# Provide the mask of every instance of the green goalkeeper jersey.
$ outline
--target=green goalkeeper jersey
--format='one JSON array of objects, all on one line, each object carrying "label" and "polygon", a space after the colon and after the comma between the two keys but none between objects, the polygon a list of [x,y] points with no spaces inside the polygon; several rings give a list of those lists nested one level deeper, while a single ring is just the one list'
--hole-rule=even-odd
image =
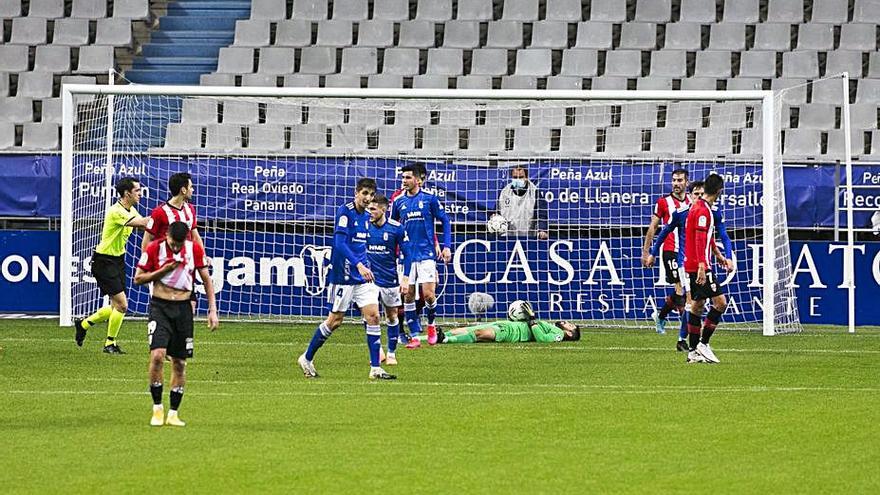
[{"label": "green goalkeeper jersey", "polygon": [[531,329],[527,322],[509,321],[498,321],[493,324],[496,329],[496,342],[527,342],[531,341],[542,342],[559,342],[563,340],[564,332],[552,323],[538,320]]}]

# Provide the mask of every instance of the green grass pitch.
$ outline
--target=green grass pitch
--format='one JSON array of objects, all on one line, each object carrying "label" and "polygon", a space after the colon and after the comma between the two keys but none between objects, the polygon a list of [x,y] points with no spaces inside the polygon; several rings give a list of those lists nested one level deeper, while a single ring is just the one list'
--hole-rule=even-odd
[{"label": "green grass pitch", "polygon": [[683,354],[673,351],[675,336],[642,331],[587,329],[580,342],[551,345],[459,345],[398,351],[397,382],[369,383],[368,358],[361,327],[342,327],[316,357],[320,380],[305,380],[294,361],[311,336],[312,326],[226,323],[212,335],[199,323],[181,414],[186,428],[148,427],[151,403],[147,388],[147,344],[143,321],[126,321],[119,340],[127,356],[101,354],[103,324],[91,331],[83,349],[74,346],[71,329],[60,329],[53,320],[0,320],[0,493],[244,493],[880,493],[880,330],[863,328],[854,336],[839,328],[810,328],[802,334],[768,338],[755,333],[719,330],[712,342],[722,364],[685,364]]}]

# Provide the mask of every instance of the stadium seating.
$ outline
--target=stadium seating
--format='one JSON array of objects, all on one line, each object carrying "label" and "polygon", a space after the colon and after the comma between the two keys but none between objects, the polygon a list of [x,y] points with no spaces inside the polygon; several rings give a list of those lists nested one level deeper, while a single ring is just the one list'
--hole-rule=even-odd
[{"label": "stadium seating", "polygon": [[[785,106],[785,157],[803,157],[815,152],[834,155],[842,149],[841,103],[850,100],[853,129],[877,130],[876,104],[880,98],[880,58],[877,33],[880,11],[877,0],[638,0],[623,2],[616,0],[352,0],[253,0],[244,12],[239,1],[213,0],[212,19],[186,24],[178,7],[148,0],[8,0],[0,3],[0,94],[6,111],[0,118],[0,145],[5,149],[45,149],[58,141],[52,127],[60,122],[58,93],[62,80],[105,81],[108,69],[120,69],[138,81],[158,54],[188,47],[196,33],[228,25],[228,34],[215,35],[221,47],[215,56],[199,54],[196,65],[210,67],[196,78],[205,85],[494,89],[774,89]],[[564,128],[587,125],[579,120],[509,125],[510,135],[482,129],[471,122],[413,121],[398,129],[389,124],[367,124],[361,137],[359,125],[329,131],[327,140],[318,139],[305,128],[264,128],[253,109],[200,111],[185,104],[178,124],[168,128],[165,149],[218,151],[233,147],[278,152],[303,147],[315,150],[367,149],[366,132],[374,132],[379,152],[399,143],[410,151],[429,150],[445,153],[487,148],[480,144],[507,140],[515,153],[550,153],[569,150],[576,134]],[[683,135],[668,128],[639,129],[628,110],[621,113],[619,123],[590,122],[595,150],[636,154],[647,152],[688,153],[687,145],[669,143]],[[735,153],[741,148],[728,146],[739,134],[722,136],[720,128],[741,129],[743,112],[712,105],[707,115],[680,115],[676,103],[669,103],[665,116],[694,139],[690,152],[717,156]],[[854,155],[878,156],[873,137],[854,132]],[[298,125],[350,125],[320,112]],[[845,95],[838,79],[820,81],[846,71],[853,82]],[[742,128],[742,153],[749,152],[751,129]],[[230,126],[240,127],[239,140],[225,138]],[[736,122],[719,120],[726,109]],[[143,45],[150,38],[168,45]],[[455,125],[468,137],[458,140]]]}]

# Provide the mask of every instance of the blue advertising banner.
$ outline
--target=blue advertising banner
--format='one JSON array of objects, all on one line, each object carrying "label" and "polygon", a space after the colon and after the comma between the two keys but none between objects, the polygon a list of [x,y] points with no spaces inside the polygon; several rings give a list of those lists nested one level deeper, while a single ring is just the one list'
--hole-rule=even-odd
[{"label": "blue advertising banner", "polygon": [[[403,160],[376,158],[350,159],[326,157],[281,158],[266,160],[235,158],[208,160],[203,158],[181,159],[118,155],[114,171],[116,177],[129,175],[141,178],[147,190],[140,209],[148,211],[167,198],[167,177],[182,170],[194,174],[199,212],[202,219],[262,221],[315,221],[331,219],[336,206],[351,195],[352,185],[339,178],[365,176],[377,178],[380,191],[388,195],[399,186],[398,170]],[[548,221],[555,225],[643,225],[657,197],[669,191],[669,173],[680,164],[659,162],[645,163],[636,162],[547,160],[528,162],[531,178],[548,201]],[[496,210],[497,193],[507,184],[510,163],[499,160],[498,165],[438,162],[429,164],[428,189],[437,194],[455,222],[483,222],[489,212]],[[0,215],[60,217],[60,158],[56,155],[0,156]],[[832,164],[785,167],[785,195],[790,228],[834,227],[835,202],[842,207],[846,198],[841,191],[835,199],[836,186],[845,180]],[[754,226],[759,218],[762,182],[761,168],[753,164],[731,163],[687,163],[692,178],[701,178],[712,171],[722,174],[728,183],[720,204],[733,228]],[[855,165],[853,178],[856,188],[853,205],[867,210],[880,208],[880,166]],[[94,162],[83,163],[75,180],[74,198],[105,197],[103,158],[96,156]],[[870,210],[855,212],[856,227],[869,226]]]},{"label": "blue advertising banner", "polygon": [[[497,301],[487,318],[503,317],[507,303],[515,299],[529,299],[542,313],[557,318],[588,319],[646,319],[669,289],[658,269],[643,269],[639,262],[641,239],[557,239],[548,241],[455,236],[453,262],[439,267],[442,315],[471,319],[466,297],[475,292],[489,292]],[[326,271],[329,258],[328,237],[293,234],[223,234],[211,232],[204,235],[213,264],[212,273],[221,313],[239,315],[323,315],[327,312]],[[58,232],[0,232],[0,312],[31,312],[58,313]],[[796,242],[792,243],[793,281],[800,318],[803,323],[846,324],[847,291],[843,283],[843,245],[826,242]],[[731,322],[754,321],[760,317],[761,278],[755,262],[761,246],[734,241],[738,271],[731,275],[717,272],[732,302],[724,321]],[[857,322],[861,325],[880,325],[880,310],[874,302],[880,298],[880,243],[856,245]],[[75,259],[72,269],[77,297],[100,298],[89,272],[89,259]],[[144,287],[133,286],[129,280],[130,311],[145,314],[149,295]],[[133,242],[127,263],[134,264]]]}]

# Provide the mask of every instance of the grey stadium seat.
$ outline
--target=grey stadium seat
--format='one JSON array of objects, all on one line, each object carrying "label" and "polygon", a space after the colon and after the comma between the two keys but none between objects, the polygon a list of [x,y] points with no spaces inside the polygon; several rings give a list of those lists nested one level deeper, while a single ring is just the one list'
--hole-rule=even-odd
[{"label": "grey stadium seat", "polygon": [[728,101],[721,103],[713,103],[710,105],[709,124],[710,128],[740,129],[745,127],[747,122],[747,107],[752,106],[741,102]]},{"label": "grey stadium seat", "polygon": [[501,49],[488,49],[481,49],[473,50],[472,55],[471,75],[504,75],[508,73],[507,56],[507,50]]},{"label": "grey stadium seat", "polygon": [[514,129],[514,136],[513,149],[517,152],[542,154],[550,151],[550,128],[541,126],[542,127],[522,127]]},{"label": "grey stadium seat", "polygon": [[354,124],[344,124],[330,128],[332,134],[331,149],[338,152],[349,153],[361,152],[367,149],[367,132],[365,126]]},{"label": "grey stadium seat", "polygon": [[449,87],[450,76],[427,74],[422,75],[413,76],[412,85],[413,88],[422,89],[448,89]]},{"label": "grey stadium seat", "polygon": [[36,150],[56,150],[60,148],[60,125],[53,123],[36,123],[30,122],[23,125],[22,144],[22,148]]},{"label": "grey stadium seat", "polygon": [[206,126],[206,136],[205,149],[213,151],[230,151],[239,150],[243,147],[241,131],[241,126],[237,124],[215,124]]},{"label": "grey stadium seat", "polygon": [[637,77],[641,75],[641,52],[634,50],[615,50],[606,53],[605,71],[605,75],[614,76],[633,77]]},{"label": "grey stadium seat", "polygon": [[662,23],[669,22],[671,18],[671,0],[638,0],[636,4],[635,13],[635,21],[654,22]]},{"label": "grey stadium seat", "polygon": [[599,77],[592,78],[590,81],[590,89],[595,90],[620,90],[627,89],[628,84],[627,77],[621,76],[604,75]]},{"label": "grey stadium seat", "polygon": [[568,36],[566,23],[558,21],[538,21],[533,24],[532,31],[532,40],[529,48],[542,48],[560,49],[568,47]]},{"label": "grey stadium seat", "polygon": [[302,123],[303,119],[302,112],[302,106],[298,104],[268,103],[266,106],[266,124],[290,125]]},{"label": "grey stadium seat", "polygon": [[439,126],[430,126],[424,128],[423,143],[423,149],[430,152],[443,153],[451,153],[459,150],[459,133],[457,127]]},{"label": "grey stadium seat", "polygon": [[745,49],[746,43],[746,33],[745,25],[741,23],[723,22],[711,26],[710,31],[710,39],[708,49],[713,50],[722,50],[741,51]]},{"label": "grey stadium seat", "polygon": [[76,73],[94,73],[105,74],[110,68],[115,68],[114,47],[108,46],[85,46],[80,48],[79,55],[79,61]]},{"label": "grey stadium seat", "polygon": [[118,47],[128,46],[129,47],[133,45],[133,38],[131,20],[122,18],[103,18],[97,20],[96,31],[95,44],[100,45],[106,45]]},{"label": "grey stadium seat", "polygon": [[710,2],[703,0],[681,0],[680,21],[692,23],[712,23],[716,22],[716,13],[715,2]]},{"label": "grey stadium seat", "polygon": [[394,111],[395,118],[394,125],[401,125],[417,127],[429,126],[431,120],[431,111],[424,109],[400,108],[395,108]]},{"label": "grey stadium seat", "polygon": [[259,121],[259,110],[257,102],[238,100],[228,100],[223,102],[223,123],[227,124],[231,123],[238,124],[257,124]]},{"label": "grey stadium seat", "polygon": [[876,26],[871,24],[846,24],[841,27],[839,45],[839,49],[844,50],[874,51],[878,48],[877,44],[878,42],[875,34]]},{"label": "grey stadium seat", "polygon": [[443,46],[446,48],[456,48],[473,49],[479,45],[479,23],[472,21],[450,21],[445,24]]},{"label": "grey stadium seat", "polygon": [[45,72],[25,72],[19,74],[18,81],[18,91],[17,95],[22,97],[41,98],[48,98],[53,96],[53,74]]},{"label": "grey stadium seat", "polygon": [[459,2],[458,6],[456,19],[460,20],[479,21],[491,21],[493,18],[493,0],[469,0],[465,2]]},{"label": "grey stadium seat", "polygon": [[294,0],[293,5],[293,11],[291,19],[316,21],[328,19],[328,11],[327,0]]},{"label": "grey stadium seat", "polygon": [[371,20],[359,23],[358,40],[358,46],[375,47],[379,47],[383,48],[393,46],[394,34],[394,26],[393,22],[384,20]]},{"label": "grey stadium seat", "polygon": [[213,73],[209,73],[200,75],[200,85],[205,86],[235,86],[235,74]]},{"label": "grey stadium seat", "polygon": [[870,54],[870,55],[867,73],[867,77],[874,79],[880,78],[880,53],[875,52]]},{"label": "grey stadium seat", "polygon": [[[12,18],[19,17],[22,13],[21,0],[8,0],[0,3],[0,18]],[[31,1],[31,5],[33,5],[35,1]],[[63,16],[63,9],[62,14]]]},{"label": "grey stadium seat", "polygon": [[324,87],[333,88],[361,88],[361,76],[356,74],[337,73],[335,74],[329,74],[325,76]]},{"label": "grey stadium seat", "polygon": [[249,127],[249,144],[248,148],[254,151],[273,152],[279,152],[284,150],[285,146],[285,127],[278,125],[258,125]]},{"label": "grey stadium seat", "polygon": [[452,0],[418,0],[415,19],[425,21],[442,22],[452,19]]},{"label": "grey stadium seat", "polygon": [[694,76],[699,77],[711,77],[722,78],[731,77],[731,54],[727,51],[707,51],[697,52],[695,64]]},{"label": "grey stadium seat", "polygon": [[[319,75],[332,74],[336,71],[336,49],[328,46],[308,46],[303,48],[300,55],[299,72],[302,74],[317,74]],[[286,73],[294,72],[291,70]]]},{"label": "grey stadium seat", "polygon": [[218,104],[217,100],[209,98],[188,98],[183,100],[182,109],[182,114],[181,122],[188,124],[213,124],[218,122]]},{"label": "grey stadium seat", "polygon": [[811,22],[818,23],[843,24],[847,22],[848,18],[848,2],[845,0],[813,0],[812,13]]},{"label": "grey stadium seat", "polygon": [[461,76],[457,78],[457,89],[493,89],[493,84],[492,77],[488,75],[480,75],[470,74],[472,75]]},{"label": "grey stadium seat", "polygon": [[596,134],[595,129],[580,127],[562,127],[560,134],[560,152],[578,155],[585,155],[594,153],[596,148]]},{"label": "grey stadium seat", "polygon": [[334,125],[338,125],[344,123],[345,116],[345,112],[342,107],[315,105],[307,107],[308,113],[307,123],[312,123]]},{"label": "grey stadium seat", "polygon": [[609,23],[595,22],[583,22],[578,24],[575,48],[611,49],[613,40],[613,25]]},{"label": "grey stadium seat", "polygon": [[336,20],[317,22],[318,28],[317,40],[316,45],[323,47],[343,47],[352,45],[352,21]]},{"label": "grey stadium seat", "polygon": [[13,44],[30,45],[38,45],[47,43],[47,20],[42,18],[19,17],[12,20],[12,24],[11,35],[9,43]]},{"label": "grey stadium seat", "polygon": [[203,127],[200,125],[194,125],[179,123],[172,123],[168,125],[165,138],[164,148],[168,150],[196,150],[201,148],[201,144],[203,132]]},{"label": "grey stadium seat", "polygon": [[413,128],[402,126],[392,125],[390,126],[380,126],[378,136],[378,150],[382,151],[397,152],[405,152],[414,150],[414,133]]},{"label": "grey stadium seat", "polygon": [[3,112],[0,112],[0,122],[24,123],[33,121],[33,99],[24,97],[14,97],[12,98],[0,98],[0,108],[3,108]]},{"label": "grey stadium seat", "polygon": [[35,48],[35,52],[34,71],[39,71],[57,73],[64,73],[70,71],[71,65],[70,49],[66,46],[50,45],[42,45]]},{"label": "grey stadium seat", "polygon": [[621,106],[620,123],[620,127],[639,128],[652,128],[656,126],[657,122],[657,103],[629,103]]},{"label": "grey stadium seat", "polygon": [[334,2],[334,5],[332,18],[335,20],[362,21],[367,19],[368,11],[368,0],[347,0],[343,2]]},{"label": "grey stadium seat", "polygon": [[279,21],[283,20],[287,17],[285,0],[259,0],[251,3],[251,10],[250,19],[256,20]]},{"label": "grey stadium seat", "polygon": [[53,45],[80,46],[88,44],[89,40],[89,21],[85,19],[59,19],[54,22]]},{"label": "grey stadium seat", "polygon": [[321,151],[326,149],[326,139],[327,127],[323,124],[303,124],[291,126],[291,149],[298,151]]},{"label": "grey stadium seat", "polygon": [[7,150],[11,149],[15,147],[15,125],[11,123],[5,122],[0,122],[0,150]]},{"label": "grey stadium seat", "polygon": [[612,128],[606,128],[604,154],[629,156],[641,154],[643,142],[642,133],[640,129],[628,128]]},{"label": "grey stadium seat", "polygon": [[107,17],[107,0],[73,0],[70,17],[74,18],[99,19]]},{"label": "grey stadium seat", "polygon": [[727,90],[761,90],[763,86],[763,79],[759,78],[738,77],[727,80]]},{"label": "grey stadium seat", "polygon": [[[291,48],[271,47],[260,48],[259,73],[281,75],[294,73],[295,63],[295,50]],[[241,62],[244,66],[247,60]]]},{"label": "grey stadium seat", "polygon": [[10,87],[9,82],[9,74],[4,72],[0,72],[0,97],[4,98],[8,96]]},{"label": "grey stadium seat", "polygon": [[805,78],[810,79],[819,77],[818,53],[811,51],[803,51],[801,52],[791,52],[783,53],[782,66],[782,76],[790,78]]},{"label": "grey stadium seat", "polygon": [[46,98],[42,100],[41,117],[40,121],[58,124],[61,124],[62,120],[62,103],[61,98]]},{"label": "grey stadium seat", "polygon": [[850,105],[850,121],[852,129],[875,129],[880,128],[880,116],[878,116],[878,105],[875,103],[859,103]]},{"label": "grey stadium seat", "polygon": [[403,47],[425,48],[434,47],[435,43],[435,36],[434,23],[421,20],[416,21],[409,21],[400,23],[398,46]]},{"label": "grey stadium seat", "polygon": [[[844,130],[828,130],[827,156],[837,157],[842,161],[844,160],[845,140]],[[856,157],[863,154],[864,148],[864,130],[852,127],[850,137],[850,149],[852,157]]]},{"label": "grey stadium seat", "polygon": [[722,21],[727,22],[756,23],[759,21],[759,0],[725,0],[723,3],[723,8]]},{"label": "grey stadium seat", "polygon": [[880,24],[880,0],[855,0],[853,11],[853,23]]},{"label": "grey stadium seat", "polygon": [[583,106],[575,107],[575,127],[584,127],[597,128],[610,126],[612,118],[611,113],[611,108],[606,105],[592,105],[588,106]]},{"label": "grey stadium seat", "polygon": [[493,48],[520,48],[523,44],[523,36],[522,23],[518,21],[498,21],[489,23],[488,27],[486,47]]},{"label": "grey stadium seat", "polygon": [[524,75],[514,75],[510,76],[504,76],[501,80],[501,89],[526,89],[531,90],[538,89],[538,82],[537,77]]},{"label": "grey stadium seat", "polygon": [[655,51],[651,54],[651,63],[650,76],[660,76],[680,78],[686,76],[686,52],[677,50],[661,50]]},{"label": "grey stadium seat", "polygon": [[807,99],[807,81],[803,79],[794,79],[779,78],[771,80],[771,89],[778,92],[783,103],[797,105],[806,103]]},{"label": "grey stadium seat", "polygon": [[753,50],[782,51],[790,50],[791,45],[791,24],[775,24],[766,23],[755,26],[754,43]]},{"label": "grey stadium seat", "polygon": [[385,50],[384,55],[384,62],[382,74],[393,74],[403,76],[411,76],[419,74],[419,60],[418,49],[414,48],[390,48]]},{"label": "grey stadium seat", "polygon": [[666,127],[672,127],[688,129],[694,129],[702,127],[703,120],[702,113],[702,106],[694,103],[683,102],[681,103],[668,103],[666,113]]},{"label": "grey stadium seat", "polygon": [[560,73],[560,75],[566,76],[585,77],[592,77],[598,75],[598,54],[596,50],[588,49],[571,49],[563,51]]},{"label": "grey stadium seat", "polygon": [[763,137],[761,128],[742,129],[740,156],[750,156],[755,157],[763,155]]},{"label": "grey stadium seat", "polygon": [[695,154],[716,156],[721,155],[728,155],[732,154],[732,137],[729,129],[725,128],[708,128],[704,129],[697,129],[696,135]]},{"label": "grey stadium seat", "polygon": [[673,81],[671,77],[651,76],[640,78],[636,80],[636,90],[673,90]]},{"label": "grey stadium seat", "polygon": [[374,0],[374,19],[394,21],[403,21],[409,19],[409,7],[408,0]]},{"label": "grey stadium seat", "polygon": [[526,49],[522,50],[517,50],[516,61],[515,75],[519,75],[545,77],[550,75],[552,67],[551,50],[547,49]]},{"label": "grey stadium seat", "polygon": [[578,90],[583,89],[583,79],[579,77],[560,75],[552,76],[547,79],[546,89]]},{"label": "grey stadium seat", "polygon": [[346,74],[367,75],[377,74],[378,70],[378,52],[377,48],[371,47],[358,47],[354,48],[347,48],[342,51],[342,59],[341,72]]},{"label": "grey stadium seat", "polygon": [[[28,16],[34,18],[44,18],[55,19],[64,17],[64,0],[31,0]],[[16,0],[8,2],[14,6],[18,3],[20,6],[20,1]],[[20,12],[13,15],[6,15],[3,17],[18,17]],[[4,1],[3,4],[8,3]]]},{"label": "grey stadium seat", "polygon": [[825,51],[833,49],[834,43],[834,26],[829,24],[803,24],[799,26],[797,48],[799,50],[814,50]]},{"label": "grey stadium seat", "polygon": [[666,31],[664,48],[668,49],[685,50],[699,50],[702,44],[701,25],[697,23],[688,23],[681,22],[666,24]]},{"label": "grey stadium seat", "polygon": [[510,20],[530,22],[537,21],[538,17],[539,4],[538,0],[504,0],[502,20]]},{"label": "grey stadium seat", "polygon": [[835,127],[835,105],[827,104],[812,103],[814,104],[804,105],[799,107],[799,113],[798,128],[807,129],[829,130]]},{"label": "grey stadium seat", "polygon": [[863,79],[858,82],[856,94],[856,103],[875,103],[880,101],[880,79]]},{"label": "grey stadium seat", "polygon": [[495,127],[480,126],[470,128],[469,135],[468,149],[472,151],[479,151],[496,152],[505,148],[505,137],[503,129]]},{"label": "grey stadium seat", "polygon": [[113,17],[135,20],[148,21],[151,17],[149,0],[114,0]]},{"label": "grey stadium seat", "polygon": [[852,77],[861,78],[863,69],[862,58],[862,53],[857,51],[836,50],[827,53],[825,71],[824,76],[830,76],[846,72]]},{"label": "grey stadium seat", "polygon": [[440,112],[440,125],[449,126],[471,126],[475,125],[476,113],[476,108],[473,104],[463,103],[458,105],[441,107]]},{"label": "grey stadium seat", "polygon": [[716,90],[717,88],[716,79],[709,77],[690,77],[681,80],[680,90]]},{"label": "grey stadium seat", "polygon": [[804,0],[769,0],[768,5],[768,10],[766,22],[770,23],[779,22],[791,22],[800,23],[804,21]]},{"label": "grey stadium seat", "polygon": [[818,80],[812,82],[812,94],[811,103],[826,103],[830,104],[841,105],[846,100],[844,93],[841,80],[837,77],[832,79]]},{"label": "grey stadium seat", "polygon": [[371,111],[371,109],[358,108],[358,109],[351,111],[349,122],[353,124],[359,124],[371,129],[375,129],[384,124],[385,122],[385,118],[384,111]]},{"label": "grey stadium seat", "polygon": [[276,37],[274,46],[281,47],[301,47],[310,46],[312,34],[311,22],[302,20],[288,20],[277,23]]},{"label": "grey stadium seat", "polygon": [[219,52],[217,73],[230,73],[234,74],[241,73],[251,73],[254,69],[254,50],[250,48],[238,47],[222,47]]},{"label": "grey stadium seat", "polygon": [[463,74],[463,52],[459,49],[433,49],[428,51],[427,67],[426,74],[434,74],[456,76]]},{"label": "grey stadium seat", "polygon": [[368,88],[403,88],[403,76],[395,74],[377,74],[375,75],[368,76]]},{"label": "grey stadium seat", "polygon": [[268,20],[258,19],[250,20],[236,20],[233,46],[258,47],[268,46],[270,42],[270,24]]},{"label": "grey stadium seat", "polygon": [[626,2],[622,2],[618,0],[594,0],[591,2],[590,21],[613,22],[624,22],[626,19]]},{"label": "grey stadium seat", "polygon": [[790,158],[807,158],[818,157],[820,153],[821,134],[820,131],[812,129],[788,129],[783,131],[783,157]]},{"label": "grey stadium seat", "polygon": [[773,52],[763,52],[749,51],[741,54],[739,77],[753,77],[772,78],[776,76],[776,54]]},{"label": "grey stadium seat", "polygon": [[576,22],[581,21],[583,16],[581,0],[547,0],[546,5],[546,20],[557,21]]},{"label": "grey stadium seat", "polygon": [[682,155],[687,153],[687,130],[682,128],[670,128],[656,128],[652,130],[651,137],[651,152],[668,156],[671,155]]},{"label": "grey stadium seat", "polygon": [[634,22],[628,22],[621,26],[619,49],[632,49],[651,50],[656,48],[657,42],[657,30],[656,25],[652,23]]},{"label": "grey stadium seat", "polygon": [[320,76],[312,74],[286,74],[283,79],[283,85],[286,87],[319,87]]}]

